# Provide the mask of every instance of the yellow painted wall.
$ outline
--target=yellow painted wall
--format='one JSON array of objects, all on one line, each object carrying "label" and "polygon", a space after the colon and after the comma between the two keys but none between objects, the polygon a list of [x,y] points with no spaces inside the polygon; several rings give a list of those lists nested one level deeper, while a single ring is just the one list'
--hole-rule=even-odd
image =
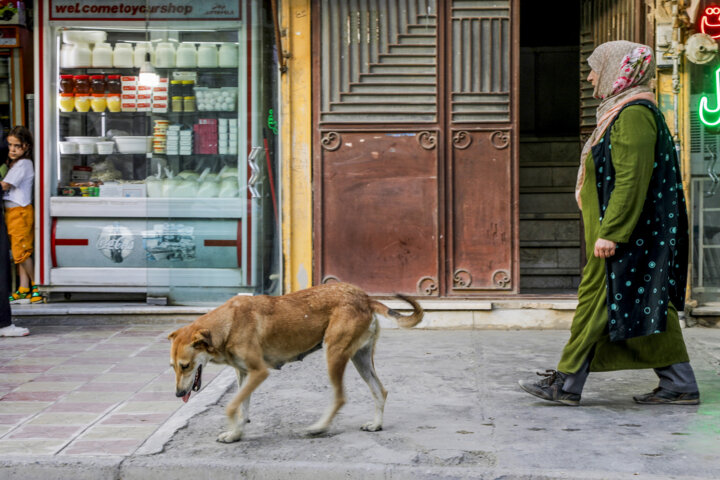
[{"label": "yellow painted wall", "polygon": [[287,60],[287,72],[281,75],[281,112],[280,119],[282,178],[282,220],[283,282],[283,294],[305,288],[312,284],[312,123],[311,12],[310,0],[281,0],[280,5],[280,29],[286,33],[282,38],[283,49],[291,56]]}]

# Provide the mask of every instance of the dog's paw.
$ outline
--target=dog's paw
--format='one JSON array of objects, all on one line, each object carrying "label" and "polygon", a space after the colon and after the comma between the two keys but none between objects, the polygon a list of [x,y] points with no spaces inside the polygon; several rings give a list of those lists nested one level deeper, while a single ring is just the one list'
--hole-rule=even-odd
[{"label": "dog's paw", "polygon": [[372,432],[381,431],[382,429],[382,424],[378,424],[373,422],[369,422],[361,426],[361,430],[364,431]]},{"label": "dog's paw", "polygon": [[327,432],[327,428],[321,427],[312,426],[303,430],[303,434],[306,436],[318,436],[323,434]]},{"label": "dog's paw", "polygon": [[243,432],[236,430],[231,430],[222,433],[217,437],[217,441],[221,443],[231,443],[239,441],[242,437]]}]

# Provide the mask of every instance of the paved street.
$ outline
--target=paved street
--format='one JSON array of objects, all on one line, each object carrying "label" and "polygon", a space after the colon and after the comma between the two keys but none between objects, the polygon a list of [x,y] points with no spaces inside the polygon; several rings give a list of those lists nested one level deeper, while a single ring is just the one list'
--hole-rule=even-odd
[{"label": "paved street", "polygon": [[384,330],[377,348],[376,363],[378,374],[389,392],[383,432],[363,433],[358,426],[371,419],[373,408],[369,391],[351,365],[346,372],[347,402],[325,436],[305,438],[300,431],[320,416],[331,396],[321,352],[274,372],[252,397],[251,419],[242,442],[226,445],[214,441],[225,426],[224,407],[235,392],[234,373],[216,366],[204,374],[204,389],[184,404],[174,396],[167,334],[177,326],[165,323],[148,325],[74,326],[31,326],[31,337],[0,340],[0,478],[109,478],[136,479],[154,478],[361,479],[486,478],[589,479],[612,478],[716,478],[720,477],[720,329],[693,328],[684,330],[701,389],[702,404],[698,407],[638,406],[630,396],[651,390],[656,384],[652,370],[591,374],[579,408],[557,406],[537,400],[518,389],[517,379],[532,377],[536,369],[553,368],[568,335],[567,331]]}]

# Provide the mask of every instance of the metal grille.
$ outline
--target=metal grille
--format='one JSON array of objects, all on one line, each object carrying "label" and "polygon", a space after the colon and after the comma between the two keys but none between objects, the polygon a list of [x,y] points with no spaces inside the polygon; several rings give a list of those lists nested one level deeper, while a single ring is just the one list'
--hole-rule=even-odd
[{"label": "metal grille", "polygon": [[451,121],[455,123],[510,122],[510,10],[508,1],[455,0],[452,4],[451,74],[452,96]]},{"label": "metal grille", "polygon": [[321,35],[321,88],[320,123],[356,123],[437,122],[437,17],[436,0],[349,0],[345,1],[322,0],[320,11]]}]

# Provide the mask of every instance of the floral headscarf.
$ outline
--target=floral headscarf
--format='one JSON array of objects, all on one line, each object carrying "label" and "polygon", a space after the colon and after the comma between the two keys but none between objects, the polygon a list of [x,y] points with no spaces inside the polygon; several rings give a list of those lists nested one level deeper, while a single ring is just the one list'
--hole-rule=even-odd
[{"label": "floral headscarf", "polygon": [[588,63],[593,71],[598,75],[593,95],[602,100],[597,109],[596,116],[597,125],[590,138],[583,147],[576,186],[576,198],[580,206],[579,194],[584,178],[585,160],[591,149],[602,137],[607,129],[624,105],[635,100],[643,99],[655,102],[655,97],[650,86],[650,82],[654,76],[655,70],[655,63],[652,49],[645,45],[624,41],[612,41],[599,45],[588,59]]}]

